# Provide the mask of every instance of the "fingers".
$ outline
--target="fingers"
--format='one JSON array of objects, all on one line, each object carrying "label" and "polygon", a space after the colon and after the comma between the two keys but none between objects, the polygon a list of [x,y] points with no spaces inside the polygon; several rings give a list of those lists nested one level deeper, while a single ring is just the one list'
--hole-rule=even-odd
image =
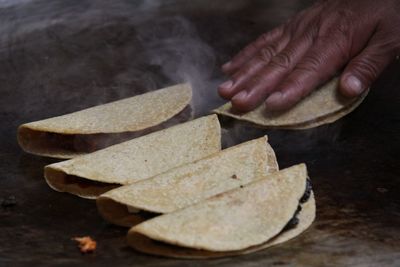
[{"label": "fingers", "polygon": [[238,110],[243,111],[248,111],[255,108],[264,101],[264,100],[281,82],[293,69],[299,61],[305,54],[311,46],[313,42],[313,38],[307,35],[297,40],[292,41],[283,51],[271,58],[270,62],[254,73],[250,73],[245,71],[239,72],[237,81],[233,87],[238,92],[231,100],[233,107]]},{"label": "fingers", "polygon": [[284,26],[282,25],[272,30],[263,34],[254,41],[247,46],[242,50],[230,61],[224,64],[222,67],[223,72],[228,74],[233,73],[239,69],[242,65],[252,58],[258,53],[260,49],[277,41],[283,34],[284,30]]},{"label": "fingers", "polygon": [[250,78],[270,63],[271,59],[275,56],[285,48],[289,41],[289,37],[287,36],[280,40],[275,42],[260,49],[256,55],[246,63],[236,72],[232,76],[230,80],[220,85],[219,89],[219,93],[223,98],[230,99],[244,88],[241,86]]},{"label": "fingers", "polygon": [[356,97],[369,88],[372,82],[376,80],[378,76],[393,59],[394,56],[381,46],[382,40],[376,40],[376,38],[371,40],[368,46],[356,57],[352,59],[345,69],[340,80],[340,92],[344,95],[350,97]]},{"label": "fingers", "polygon": [[290,108],[310,93],[313,89],[333,76],[345,63],[348,59],[348,54],[344,51],[348,51],[346,40],[342,39],[337,40],[333,43],[334,38],[320,38],[305,56],[279,86],[276,91],[267,98],[265,102],[266,106],[269,110],[282,110]]},{"label": "fingers", "polygon": [[284,24],[279,26],[268,32],[261,35],[258,39],[247,46],[236,55],[233,59],[226,63],[222,66],[222,70],[227,74],[232,74],[238,71],[242,66],[256,55],[261,49],[278,41],[286,35],[287,36],[293,35],[296,39],[301,37],[305,32],[314,30],[317,28],[314,19],[316,17],[318,17],[319,12],[323,7],[322,1],[316,3],[308,9],[304,10],[289,20]]}]

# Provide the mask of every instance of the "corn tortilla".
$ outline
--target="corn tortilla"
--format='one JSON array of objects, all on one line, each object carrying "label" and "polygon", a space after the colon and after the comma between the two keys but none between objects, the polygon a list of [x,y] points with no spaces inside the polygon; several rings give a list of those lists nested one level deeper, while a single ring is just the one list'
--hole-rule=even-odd
[{"label": "corn tortilla", "polygon": [[275,237],[262,244],[250,247],[246,249],[226,252],[215,252],[171,245],[166,243],[153,240],[146,236],[135,232],[129,232],[128,241],[131,246],[138,251],[148,254],[167,257],[186,259],[204,259],[224,257],[237,256],[252,253],[277,245],[281,244],[296,237],[309,228],[315,219],[316,209],[314,195],[311,194],[310,199],[305,203],[301,205],[302,209],[298,215],[299,223],[296,227],[283,232]]},{"label": "corn tortilla", "polygon": [[[100,196],[97,200],[98,211],[107,220],[118,225],[130,227],[142,221],[140,210],[156,214],[168,213],[197,203],[210,197],[253,181],[278,170],[278,165],[274,151],[268,143],[268,137],[264,136],[226,149],[218,153],[197,161],[171,170],[167,172],[139,182],[114,189]],[[128,208],[134,209],[136,213],[129,212]]]},{"label": "corn tortilla", "polygon": [[280,112],[267,111],[265,105],[260,106],[254,110],[244,114],[234,113],[230,102],[214,110],[215,113],[251,123],[257,126],[265,128],[292,129],[307,129],[317,127],[325,124],[332,123],[350,113],[362,103],[368,93],[368,90],[359,97],[355,99],[348,98],[341,96],[337,89],[339,81],[337,77],[325,84],[316,90],[292,108],[286,111]]},{"label": "corn tortilla", "polygon": [[307,170],[303,163],[269,175],[263,179],[252,182],[240,188],[234,189],[210,198],[205,201],[171,213],[162,215],[137,225],[128,231],[128,244],[135,248],[135,234],[143,235],[153,240],[181,247],[220,253],[236,252],[262,245],[280,234],[295,212],[306,189]]},{"label": "corn tortilla", "polygon": [[168,170],[197,160],[221,151],[221,132],[219,123],[216,115],[210,115],[156,132],[82,156],[65,161],[45,166],[45,178],[50,187],[58,191],[71,193],[86,198],[95,198],[101,194],[118,186],[132,183],[155,176]]},{"label": "corn tortilla", "polygon": [[167,121],[180,112],[191,113],[190,108],[184,108],[190,103],[192,95],[192,91],[189,84],[179,84],[173,86],[113,102],[93,107],[73,113],[21,125],[18,129],[17,139],[20,145],[25,151],[33,154],[58,158],[70,158],[91,152],[99,148],[103,148],[133,137],[132,133],[137,133],[149,129],[156,130],[151,128]]}]

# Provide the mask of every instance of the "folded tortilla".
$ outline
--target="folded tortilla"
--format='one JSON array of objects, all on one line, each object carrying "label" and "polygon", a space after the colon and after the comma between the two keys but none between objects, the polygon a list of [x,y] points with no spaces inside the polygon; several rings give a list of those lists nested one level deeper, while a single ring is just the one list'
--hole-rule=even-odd
[{"label": "folded tortilla", "polygon": [[305,129],[317,127],[325,124],[332,123],[350,113],[362,103],[368,93],[368,90],[359,97],[355,99],[345,97],[340,94],[337,89],[339,82],[339,78],[335,78],[316,90],[292,108],[286,111],[277,112],[267,110],[265,105],[260,106],[254,110],[243,114],[232,112],[232,106],[230,102],[214,110],[215,113],[251,123],[266,128],[297,129]]},{"label": "folded tortilla", "polygon": [[58,158],[70,158],[91,152],[165,127],[178,122],[176,120],[170,121],[177,114],[180,122],[188,120],[192,114],[189,105],[193,93],[189,84],[180,84],[173,86],[125,99],[94,107],[61,116],[24,124],[19,127],[17,136],[19,144],[25,151],[33,154]]},{"label": "folded tortilla", "polygon": [[123,186],[105,193],[97,199],[98,210],[105,219],[115,224],[129,227],[158,214],[167,213],[195,204],[210,197],[248,183],[278,170],[278,165],[274,151],[268,143],[267,136],[224,149],[218,153],[192,163],[176,168],[164,173],[130,185]]},{"label": "folded tortilla", "polygon": [[211,115],[178,125],[156,132],[82,156],[65,161],[45,166],[45,178],[50,187],[58,191],[71,193],[86,198],[94,198],[111,189],[155,176],[168,170],[197,160],[221,151],[221,132],[219,123],[216,115]]},{"label": "folded tortilla", "polygon": [[311,188],[307,180],[307,172],[304,163],[269,175],[260,180],[254,181],[242,187],[217,195],[197,204],[171,213],[165,214],[139,224],[129,230],[127,238],[129,245],[139,251],[150,254],[181,258],[209,258],[239,255],[257,251],[286,241],[298,235],[311,225],[315,217],[315,202]]}]

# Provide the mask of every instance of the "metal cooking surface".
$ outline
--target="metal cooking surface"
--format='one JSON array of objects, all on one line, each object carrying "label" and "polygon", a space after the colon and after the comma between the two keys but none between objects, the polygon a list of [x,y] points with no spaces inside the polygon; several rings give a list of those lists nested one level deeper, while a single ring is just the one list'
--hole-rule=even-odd
[{"label": "metal cooking surface", "polygon": [[[308,5],[308,1],[228,1],[178,1],[43,1],[20,0],[0,2],[0,203],[0,266],[32,264],[69,266],[73,264],[151,266],[309,266],[400,266],[400,136],[400,117],[398,108],[400,103],[400,64],[396,62],[390,66],[374,85],[365,102],[349,116],[331,125],[303,131],[269,131],[254,129],[239,123],[224,121],[224,146],[228,146],[268,134],[282,168],[297,163],[306,162],[313,182],[317,203],[317,218],[312,227],[296,239],[279,246],[246,256],[203,261],[184,261],[147,256],[131,250],[124,242],[126,229],[113,226],[103,221],[98,214],[94,202],[50,190],[43,178],[43,166],[55,161],[50,159],[29,155],[21,151],[16,142],[16,128],[22,123],[58,115],[183,81],[190,81],[195,89],[194,111],[197,117],[224,102],[216,95],[216,87],[224,78],[218,67],[245,44],[264,31],[280,23],[300,9]],[[89,235],[98,240],[98,249],[94,255],[81,255],[71,237]]]}]

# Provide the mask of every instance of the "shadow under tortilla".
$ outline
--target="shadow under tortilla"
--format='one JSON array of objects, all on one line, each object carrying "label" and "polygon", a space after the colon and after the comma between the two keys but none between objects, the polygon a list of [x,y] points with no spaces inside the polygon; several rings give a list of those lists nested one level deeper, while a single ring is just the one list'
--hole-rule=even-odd
[{"label": "shadow under tortilla", "polygon": [[132,210],[126,205],[109,198],[100,196],[96,201],[97,207],[100,214],[105,220],[114,224],[125,227],[132,227],[144,221],[156,217],[162,214],[136,209]]}]

